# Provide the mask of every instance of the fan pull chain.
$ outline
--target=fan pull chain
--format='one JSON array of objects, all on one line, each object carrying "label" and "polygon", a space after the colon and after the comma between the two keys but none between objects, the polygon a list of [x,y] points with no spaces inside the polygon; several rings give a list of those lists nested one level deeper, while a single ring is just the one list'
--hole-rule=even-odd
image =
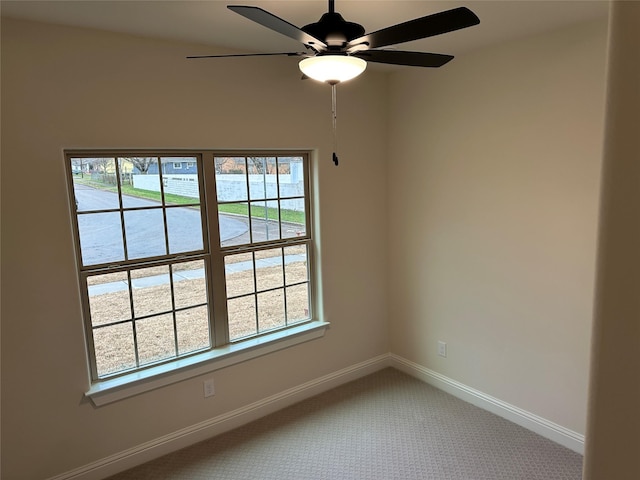
[{"label": "fan pull chain", "polygon": [[333,138],[333,154],[332,158],[335,165],[338,166],[339,162],[337,154],[338,147],[337,144],[337,110],[336,89],[336,85],[334,82],[331,86],[332,92],[332,116]]}]

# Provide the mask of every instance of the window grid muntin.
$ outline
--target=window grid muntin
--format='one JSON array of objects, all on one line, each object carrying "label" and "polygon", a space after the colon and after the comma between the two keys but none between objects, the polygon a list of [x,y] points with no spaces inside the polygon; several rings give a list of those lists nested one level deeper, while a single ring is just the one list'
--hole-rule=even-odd
[{"label": "window grid muntin", "polygon": [[[224,257],[246,253],[252,253],[253,275],[253,291],[236,295],[226,297],[226,301],[239,299],[253,297],[255,305],[255,329],[256,333],[228,340],[232,343],[240,342],[249,338],[257,337],[268,334],[281,329],[286,329],[292,326],[311,320],[313,317],[313,301],[309,266],[310,262],[310,239],[302,238],[299,240],[292,241],[292,239],[280,240],[265,244],[265,242],[254,245],[244,245],[243,248],[234,248],[230,247],[223,253]],[[282,262],[281,266],[282,272],[283,282],[281,286],[263,289],[258,289],[257,280],[256,252],[275,249],[273,248],[279,248],[281,252]],[[260,315],[258,307],[258,294],[281,290],[283,295],[284,309],[284,326],[260,331]],[[306,254],[306,279],[287,284],[286,264],[284,248],[298,245],[304,245]],[[309,313],[306,320],[299,320],[289,323],[287,295],[287,289],[295,286],[306,285],[308,298],[308,307]]]},{"label": "window grid muntin", "polygon": [[[92,326],[92,330],[98,330],[103,328],[121,324],[128,323],[132,321],[140,320],[144,320],[150,318],[160,315],[167,315],[173,312],[180,312],[185,311],[209,305],[206,303],[202,303],[184,307],[178,307],[173,310],[167,310],[145,315],[135,316],[135,318],[121,320],[117,320],[112,322],[99,324],[99,325]],[[295,284],[287,285],[287,287],[295,286]]]},{"label": "window grid muntin", "polygon": [[[262,291],[257,288],[257,272],[255,252],[272,249],[279,247],[281,252],[283,285],[266,291],[282,289],[284,308],[284,329],[290,327],[287,309],[287,288],[294,286],[286,283],[285,260],[284,247],[304,244],[307,256],[307,279],[299,284],[307,284],[309,319],[313,318],[312,306],[313,302],[312,292],[309,274],[309,261],[311,233],[309,174],[308,156],[291,154],[285,158],[301,158],[303,171],[303,195],[283,197],[281,193],[279,159],[286,155],[275,155],[276,163],[275,178],[276,182],[275,189],[276,196],[268,195],[265,188],[264,198],[256,199],[252,198],[251,192],[248,156],[243,156],[246,195],[245,199],[220,200],[216,193],[216,205],[219,211],[219,205],[243,203],[247,205],[249,232],[249,242],[220,248],[224,258],[232,254],[252,253],[254,287],[252,292],[225,298],[225,303],[233,299],[253,297],[256,310],[255,320],[257,333],[249,337],[272,333],[271,329],[260,333],[260,313],[258,309],[258,296]],[[268,202],[277,202],[277,209],[278,239],[255,241],[254,237],[252,205],[261,202],[265,207],[266,224],[269,220]],[[304,207],[304,217],[305,235],[298,237],[284,237],[282,215],[281,200],[302,200]],[[243,340],[248,337],[242,337],[229,341],[233,343]],[[221,156],[214,157],[214,162]],[[266,160],[263,167],[266,169]],[[240,158],[236,153],[235,158]],[[267,224],[264,229],[269,229]],[[227,275],[225,270],[225,280]]]},{"label": "window grid muntin", "polygon": [[[141,368],[139,352],[138,331],[136,321],[143,319],[135,315],[132,285],[131,271],[153,264],[155,266],[168,265],[171,278],[171,265],[181,258],[188,254],[206,253],[209,243],[206,234],[205,207],[202,168],[202,157],[195,153],[191,154],[196,161],[199,198],[192,203],[180,205],[167,205],[162,174],[162,160],[172,156],[156,152],[149,156],[156,159],[158,167],[158,181],[160,189],[160,206],[125,207],[123,200],[121,162],[127,154],[110,152],[101,154],[95,153],[88,155],[70,153],[66,155],[67,168],[70,169],[73,161],[77,159],[108,159],[113,161],[118,208],[98,210],[76,211],[74,217],[77,250],[79,257],[80,272],[87,286],[86,293],[82,293],[85,323],[90,335],[86,335],[89,354],[89,361],[93,379],[98,380],[129,373],[132,369],[119,370],[116,372],[99,375],[94,336],[89,303],[89,294],[86,279],[93,273],[108,273],[126,270],[129,293],[129,307],[131,311],[131,318],[114,324],[131,324],[135,361],[134,371]],[[77,218],[81,215],[90,215],[98,213],[119,213],[120,231],[123,249],[123,258],[121,261],[85,264],[82,258]],[[125,211],[161,210],[162,216],[162,226],[164,233],[164,255],[131,258],[127,243]],[[178,208],[191,206],[200,207],[200,218],[202,242],[202,249],[174,254],[170,253],[168,224],[166,212],[168,208]],[[177,334],[175,310],[171,312],[173,319],[175,344],[173,357],[152,364],[168,362],[203,350],[180,355],[177,345]],[[74,198],[74,181],[72,172],[70,188]],[[209,349],[213,343],[211,327],[209,329]],[[175,302],[173,289],[171,285],[172,306]]]},{"label": "window grid muntin", "polygon": [[[139,368],[140,366],[139,350],[138,346],[137,333],[134,304],[133,293],[133,285],[131,273],[130,268],[127,271],[127,287],[129,291],[129,298],[131,313],[131,317],[130,321],[132,330],[134,352],[135,358],[135,368]],[[125,249],[125,255],[127,250]],[[99,378],[101,376],[98,374]]]},{"label": "window grid muntin", "polygon": [[[309,278],[291,283],[287,283],[286,264],[284,260],[285,255],[284,252],[284,248],[291,245],[286,245],[281,247],[283,261],[281,266],[283,277],[283,282],[282,286],[260,289],[257,288],[256,262],[255,255],[252,255],[253,271],[254,272],[253,279],[254,289],[250,292],[227,296],[227,299],[232,299],[249,296],[254,294],[266,292],[280,289],[284,287],[291,287],[310,283]],[[227,256],[235,255],[243,253],[254,253],[260,251],[268,250],[267,247],[253,250],[240,252],[236,251],[230,252]],[[300,242],[293,245],[305,245],[307,252],[307,258],[305,262],[309,263],[308,256],[308,246],[306,242]],[[307,277],[309,277],[309,273],[307,268]]]},{"label": "window grid muntin", "polygon": [[[190,154],[196,161],[198,182],[199,202],[176,205],[172,204],[167,205],[162,171],[163,159],[170,159],[179,155],[156,153],[149,155],[157,160],[160,195],[160,206],[148,206],[128,207],[124,206],[121,182],[122,176],[120,169],[120,161],[129,156],[137,156],[130,153],[115,153],[108,152],[97,156],[70,154],[66,156],[69,167],[72,160],[85,158],[90,159],[110,159],[114,161],[116,188],[118,200],[118,208],[82,211],[76,211],[74,218],[74,229],[78,232],[77,215],[90,215],[100,213],[119,213],[124,257],[122,261],[106,262],[99,264],[85,264],[80,256],[81,269],[94,268],[102,266],[110,266],[130,263],[137,264],[141,262],[167,258],[175,258],[176,256],[201,252],[207,252],[209,243],[206,234],[206,229],[204,192],[203,171],[201,166],[202,160],[201,154],[194,152]],[[127,246],[125,212],[142,210],[158,210],[162,211],[165,249],[165,254],[146,257],[129,258],[129,250]],[[202,243],[202,249],[174,254],[170,254],[168,227],[166,209],[181,208],[189,207],[200,207]],[[78,237],[77,250],[81,250],[80,240]],[[70,187],[73,192],[73,176]]]},{"label": "window grid muntin", "polygon": [[[120,163],[118,157],[114,157],[115,175],[118,199],[118,208],[120,219],[120,224],[124,253],[124,261],[128,260],[128,244],[126,232],[125,216],[124,213],[121,184],[120,175]],[[134,329],[134,351],[138,352],[136,347],[135,349],[135,327]],[[136,355],[136,365],[138,364],[137,353]],[[128,280],[130,281],[130,277]]]},{"label": "window grid muntin", "polygon": [[[167,204],[164,191],[161,196],[164,228],[165,232],[165,244],[169,241],[167,229],[166,209],[192,206],[199,207],[201,220],[202,250],[162,255],[140,259],[127,259],[126,239],[123,239],[123,245],[125,260],[98,264],[83,265],[80,255],[81,250],[78,227],[78,215],[97,213],[97,211],[75,211],[73,217],[74,235],[80,275],[82,279],[96,272],[108,273],[118,271],[127,271],[130,284],[130,271],[143,264],[172,265],[171,261],[182,261],[187,255],[191,258],[208,258],[204,263],[207,281],[205,287],[208,300],[206,304],[196,304],[172,310],[175,327],[176,312],[207,307],[210,319],[208,325],[211,346],[207,349],[197,349],[167,360],[129,369],[122,370],[99,377],[96,373],[95,347],[93,343],[93,335],[86,335],[92,376],[95,381],[116,377],[163,363],[169,363],[181,358],[213,349],[228,342],[228,338],[223,341],[215,340],[222,337],[217,334],[219,321],[210,318],[221,307],[219,302],[217,308],[214,299],[216,290],[220,292],[220,288],[214,289],[213,284],[217,275],[212,268],[223,255],[238,249],[237,244],[226,248],[220,246],[218,219],[218,213],[215,208],[217,198],[215,180],[215,175],[206,175],[207,167],[203,157],[217,158],[226,154],[213,151],[185,151],[165,153],[158,151],[140,151],[133,153],[129,151],[89,152],[74,151],[65,154],[69,179],[69,190],[72,201],[74,196],[73,177],[70,160],[86,158],[112,158],[119,167],[118,159],[124,156],[149,156],[157,158],[160,166],[162,158],[190,155],[196,158],[200,203],[176,205]],[[311,223],[309,165],[308,153],[302,152],[291,152],[287,154],[268,153],[272,156],[276,155],[276,165],[280,157],[300,158],[304,170],[303,177],[305,196],[296,197],[304,201],[306,231],[304,236],[295,239],[289,238],[277,240],[279,246],[285,247],[297,242],[311,241]],[[308,260],[307,275],[309,280],[300,284],[307,283],[309,315],[305,321],[295,321],[296,325],[305,323],[313,319],[313,293],[314,287],[310,280],[312,270],[310,245],[306,247]],[[123,207],[122,202],[121,177],[118,173],[117,178],[119,208],[103,210],[110,212],[120,212],[120,228],[124,235],[122,211],[143,210],[150,207]],[[85,287],[81,292],[84,312],[88,310],[88,292]],[[270,241],[252,243],[258,250],[269,248]],[[278,221],[280,234],[282,235],[282,221],[280,204],[278,200]],[[217,253],[209,251],[210,243],[217,237]],[[246,164],[247,156],[234,152],[225,156],[237,157],[242,156]],[[92,330],[90,316],[85,313],[85,318]],[[294,285],[284,283],[283,292]],[[163,186],[161,167],[159,171],[161,189]],[[279,167],[276,167],[276,181],[279,182]],[[224,262],[219,270],[224,275]],[[174,326],[174,335],[177,341],[178,334]],[[165,245],[165,251],[169,253],[169,246]],[[286,330],[289,326],[285,325],[280,329]],[[259,337],[259,333],[248,338]],[[134,318],[129,321],[135,326]],[[172,292],[172,301],[175,302],[175,297]],[[288,322],[288,317],[285,313],[285,322]],[[273,333],[272,329],[263,333]],[[278,193],[280,189],[279,183],[277,187]],[[133,307],[129,305],[133,315]],[[284,197],[292,200],[294,197]],[[135,361],[139,365],[139,358]],[[221,310],[226,312],[224,306]]]},{"label": "window grid muntin", "polygon": [[165,189],[162,168],[162,157],[158,157],[159,172],[160,182],[159,180],[160,193],[161,209],[163,220],[163,224],[165,244],[165,253],[168,254],[170,253],[169,244],[168,233],[169,235],[167,221],[166,206]]},{"label": "window grid muntin", "polygon": [[[127,288],[131,318],[95,325],[91,325],[91,315],[87,305],[87,311],[88,327],[91,332],[91,349],[95,370],[95,378],[101,380],[125,374],[137,369],[168,362],[193,355],[212,348],[214,343],[213,332],[209,321],[209,346],[180,354],[179,352],[176,313],[203,307],[207,307],[210,316],[209,302],[197,303],[182,307],[175,307],[175,292],[173,276],[173,268],[177,265],[194,261],[203,261],[205,284],[209,283],[208,263],[209,255],[202,255],[182,256],[162,261],[144,262],[135,268],[130,265],[115,265],[110,268],[103,268],[88,270],[82,274],[84,278],[84,283],[87,287],[87,298],[89,298],[87,281],[89,277],[107,273],[125,272],[127,276]],[[98,363],[95,357],[95,350],[94,331],[121,324],[131,324],[136,367],[105,374],[98,375]],[[168,266],[170,270],[168,274],[171,290],[171,310],[165,310],[143,315],[136,315],[133,292],[135,280],[132,276],[132,271],[153,267],[161,267]],[[137,322],[147,320],[151,318],[171,314],[174,328],[174,355],[168,358],[149,363],[141,363],[139,357],[138,334]],[[208,290],[204,289],[208,299]]]}]

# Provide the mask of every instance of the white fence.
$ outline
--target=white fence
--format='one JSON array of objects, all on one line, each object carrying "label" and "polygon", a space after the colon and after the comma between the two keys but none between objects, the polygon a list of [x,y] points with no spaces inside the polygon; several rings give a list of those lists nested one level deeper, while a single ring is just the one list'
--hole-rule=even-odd
[{"label": "white fence", "polygon": [[[219,201],[234,201],[243,202],[248,198],[255,200],[278,197],[278,181],[280,189],[279,197],[283,199],[282,207],[289,210],[304,211],[304,202],[303,198],[289,199],[289,197],[304,197],[304,185],[302,179],[297,179],[298,175],[280,174],[278,180],[274,174],[261,174],[249,175],[249,195],[247,195],[247,177],[243,174],[217,174],[216,179],[217,196]],[[198,179],[196,174],[162,174],[164,192],[192,198],[199,198]],[[135,173],[132,177],[134,188],[152,191],[160,191],[159,175],[154,174],[144,175]]]}]

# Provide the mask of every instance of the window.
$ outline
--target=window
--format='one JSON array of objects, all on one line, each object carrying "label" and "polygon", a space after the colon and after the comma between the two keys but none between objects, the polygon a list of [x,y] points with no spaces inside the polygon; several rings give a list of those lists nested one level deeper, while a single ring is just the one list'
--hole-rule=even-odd
[{"label": "window", "polygon": [[[115,378],[117,385],[127,384],[132,378],[149,377],[170,370],[219,360],[235,353],[319,327],[313,316],[313,280],[308,155],[283,153],[259,156],[201,151],[176,153],[141,153],[66,152],[74,210],[74,225],[87,341],[92,382],[103,386]],[[178,176],[164,175],[166,165],[177,166],[176,158],[193,163],[195,172]]]}]

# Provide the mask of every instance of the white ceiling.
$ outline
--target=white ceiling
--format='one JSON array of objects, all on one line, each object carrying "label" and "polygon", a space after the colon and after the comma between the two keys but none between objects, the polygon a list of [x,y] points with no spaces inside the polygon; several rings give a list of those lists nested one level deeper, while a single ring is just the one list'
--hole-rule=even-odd
[{"label": "white ceiling", "polygon": [[[92,0],[60,1],[9,1],[1,0],[0,11],[3,16],[67,25],[87,27],[159,38],[174,39],[202,44],[192,54],[219,53],[219,48],[212,52],[205,46],[218,46],[230,51],[239,50],[250,52],[289,52],[304,50],[299,43],[252,22],[226,8],[227,4],[258,6],[299,27],[316,21],[328,8],[326,0],[288,0],[266,1],[261,0],[157,1],[114,1]],[[493,0],[439,0],[435,1],[413,0],[335,0],[336,10],[347,20],[362,24],[368,33],[391,25],[459,6],[467,6],[477,14],[481,21],[480,25],[395,47],[403,50],[426,51],[456,55],[469,50],[606,16],[608,12],[608,2],[600,0]]]}]

